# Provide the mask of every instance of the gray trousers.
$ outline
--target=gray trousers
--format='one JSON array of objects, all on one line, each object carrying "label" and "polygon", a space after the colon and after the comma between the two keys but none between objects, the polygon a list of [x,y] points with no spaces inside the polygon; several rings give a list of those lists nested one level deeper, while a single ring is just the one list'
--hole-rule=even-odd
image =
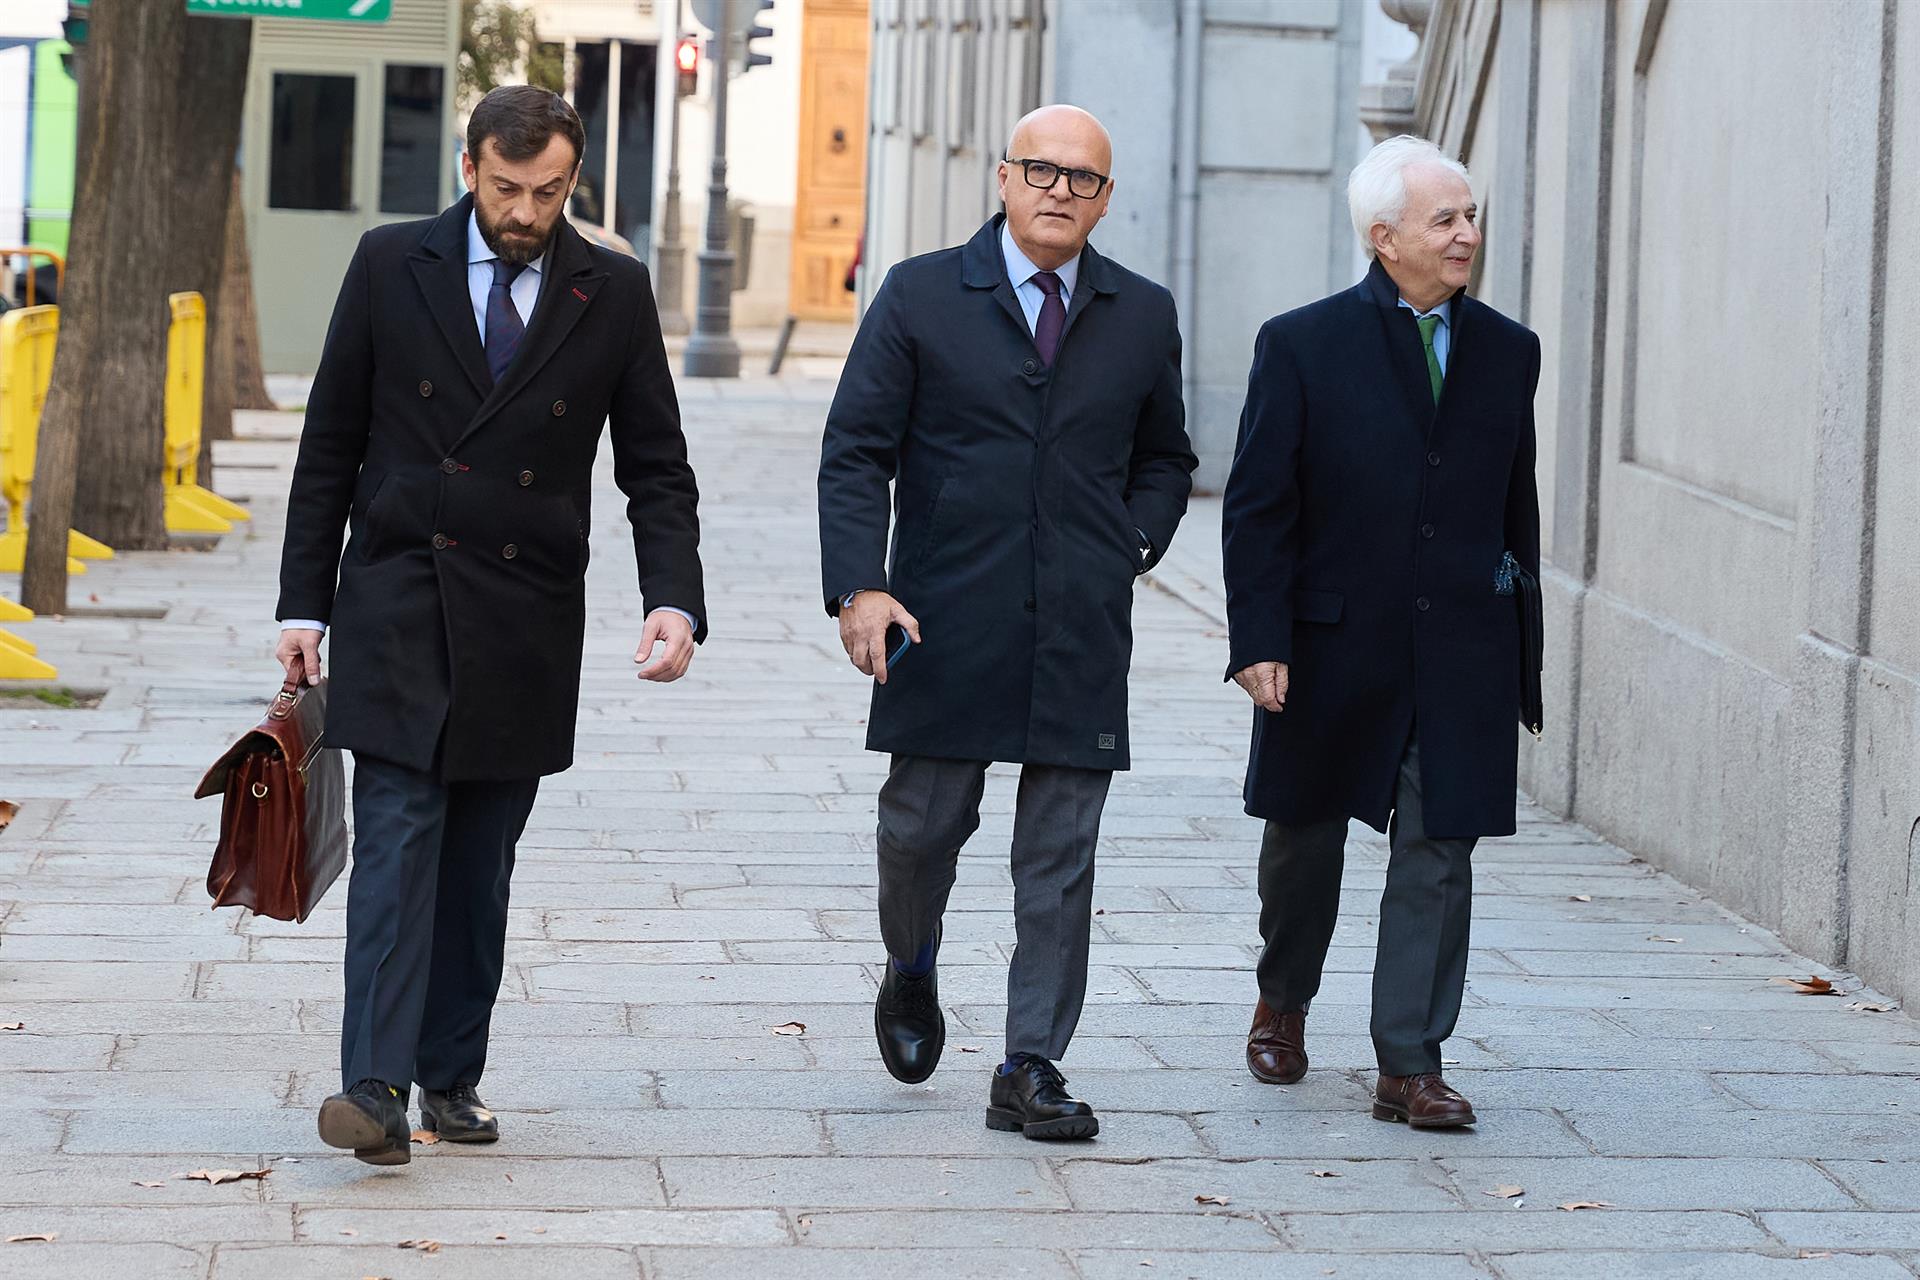
[{"label": "gray trousers", "polygon": [[343,1088],[370,1077],[404,1090],[412,1081],[433,1090],[478,1083],[485,1066],[491,1012],[502,979],[509,890],[515,848],[536,799],[538,780],[442,783],[431,774],[356,753],[353,798],[355,832],[348,898],[341,1058]]},{"label": "gray trousers", "polygon": [[[1389,830],[1390,858],[1381,906],[1373,980],[1371,1031],[1380,1071],[1391,1076],[1441,1072],[1440,1046],[1453,1032],[1461,1007],[1468,956],[1474,839],[1430,839],[1424,830],[1417,744],[1410,740],[1401,761]],[[1296,826],[1267,822],[1260,853],[1259,878],[1263,948],[1257,970],[1260,992],[1270,1007],[1282,1011],[1306,1008],[1317,992],[1339,909],[1347,819]]]},{"label": "gray trousers", "polygon": [[[1017,942],[1008,977],[1007,1054],[1027,1053],[1055,1061],[1064,1055],[1080,1016],[1086,988],[1096,843],[1112,772],[1031,764],[1022,766],[1011,852]],[[889,956],[908,962],[935,940],[955,877],[959,851],[978,826],[987,762],[895,755],[878,801],[878,904],[882,938]]]}]

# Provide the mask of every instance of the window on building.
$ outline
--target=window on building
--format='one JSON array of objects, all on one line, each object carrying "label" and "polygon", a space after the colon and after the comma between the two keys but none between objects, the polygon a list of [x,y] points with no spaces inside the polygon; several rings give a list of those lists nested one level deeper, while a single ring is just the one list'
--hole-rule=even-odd
[{"label": "window on building", "polygon": [[422,65],[390,65],[385,68],[382,132],[380,212],[430,214],[440,210],[441,140],[443,109],[444,67]]},{"label": "window on building", "polygon": [[272,143],[269,167],[269,206],[274,209],[345,211],[353,207],[352,177],[355,100],[354,76],[275,72],[272,82]]}]

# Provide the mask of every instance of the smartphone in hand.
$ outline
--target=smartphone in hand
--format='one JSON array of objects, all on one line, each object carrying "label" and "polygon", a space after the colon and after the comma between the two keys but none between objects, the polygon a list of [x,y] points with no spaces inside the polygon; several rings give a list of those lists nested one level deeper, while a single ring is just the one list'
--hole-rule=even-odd
[{"label": "smartphone in hand", "polygon": [[903,627],[890,623],[885,634],[886,663],[889,673],[908,652],[913,647],[913,640]]}]

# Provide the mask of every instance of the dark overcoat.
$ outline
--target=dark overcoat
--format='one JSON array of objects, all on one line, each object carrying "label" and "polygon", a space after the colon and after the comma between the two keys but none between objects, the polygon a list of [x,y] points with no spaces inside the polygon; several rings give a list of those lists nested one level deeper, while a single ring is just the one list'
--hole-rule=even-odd
[{"label": "dark overcoat", "polygon": [[1516,600],[1494,590],[1504,551],[1537,574],[1539,559],[1533,400],[1541,359],[1536,335],[1464,293],[1454,295],[1444,392],[1436,408],[1414,314],[1398,305],[1398,289],[1377,262],[1356,287],[1270,320],[1260,331],[1222,515],[1232,674],[1263,660],[1291,664],[1284,712],[1255,711],[1245,798],[1248,813],[1293,824],[1349,815],[1385,831],[1402,750],[1417,726],[1425,829],[1436,837],[1497,836],[1514,832],[1520,688]]},{"label": "dark overcoat", "polygon": [[[1005,270],[998,214],[966,244],[894,265],[860,325],[827,420],[818,485],[825,599],[830,615],[853,589],[887,588],[920,623],[923,641],[874,689],[867,744],[871,750],[936,757],[1124,770],[1129,764],[1127,698],[1133,581],[1142,567],[1139,533],[1164,554],[1183,515],[1196,462],[1185,431],[1175,310],[1167,290],[1084,248],[1055,364],[1044,367]],[[889,481],[894,532],[889,554]]]},{"label": "dark overcoat", "polygon": [[383,226],[365,234],[349,264],[308,404],[289,502],[278,616],[330,623],[328,743],[458,780],[525,778],[558,772],[571,765],[583,641],[591,476],[603,426],[609,427],[616,481],[627,497],[645,607],[673,606],[706,619],[698,544],[697,495],[647,272],[636,260],[589,244],[562,218],[548,251],[538,300],[517,355],[497,386],[489,375],[468,289],[468,196],[434,219]]}]

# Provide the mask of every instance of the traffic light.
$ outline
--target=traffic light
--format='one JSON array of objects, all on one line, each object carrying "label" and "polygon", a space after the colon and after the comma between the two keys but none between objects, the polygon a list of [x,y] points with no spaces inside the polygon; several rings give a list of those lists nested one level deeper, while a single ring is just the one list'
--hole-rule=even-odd
[{"label": "traffic light", "polygon": [[679,41],[675,51],[674,59],[677,77],[677,92],[679,97],[691,97],[696,91],[699,63],[699,42],[696,37],[686,36]]},{"label": "traffic light", "polygon": [[744,30],[743,55],[740,68],[742,74],[751,71],[754,67],[770,65],[773,59],[771,53],[758,51],[753,43],[757,40],[772,40],[773,31],[759,23],[759,16],[774,6],[775,0],[757,0],[754,16],[750,17]]}]

